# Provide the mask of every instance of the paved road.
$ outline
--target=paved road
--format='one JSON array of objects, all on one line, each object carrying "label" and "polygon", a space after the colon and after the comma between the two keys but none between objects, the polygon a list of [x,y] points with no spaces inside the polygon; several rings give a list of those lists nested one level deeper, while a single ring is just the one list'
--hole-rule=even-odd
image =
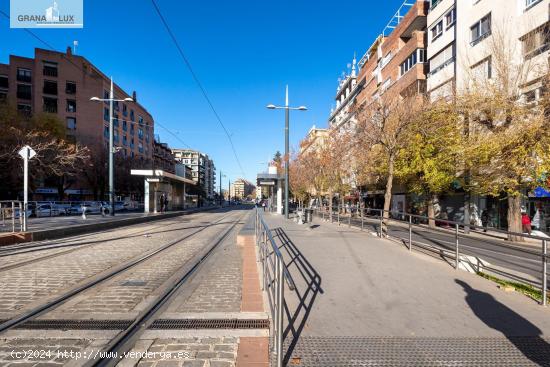
[{"label": "paved road", "polygon": [[288,333],[286,339],[290,362],[302,366],[447,366],[541,366],[550,364],[550,311],[520,293],[499,291],[494,283],[467,272],[454,270],[449,264],[417,252],[410,252],[388,240],[379,238],[334,224],[319,221],[316,226],[298,225],[274,215],[267,215],[267,221],[275,235],[285,257],[287,265],[297,285],[297,292],[286,291]]},{"label": "paved road", "polygon": [[[531,243],[521,246],[511,244],[499,239],[488,237],[482,237],[478,232],[471,235],[465,235],[461,229],[459,237],[459,246],[461,255],[467,255],[477,257],[494,266],[489,266],[488,269],[499,276],[518,281],[527,281],[540,287],[542,277],[541,246]],[[446,229],[438,227],[437,230],[431,230],[425,227],[413,226],[412,236],[413,244],[428,246],[432,248],[448,250],[453,255],[455,250],[455,236],[454,229]],[[409,237],[408,224],[390,221],[388,232],[389,236],[399,239],[406,245]],[[364,219],[364,231],[379,232],[379,219]],[[352,218],[351,225],[361,229],[361,219]],[[341,217],[341,226],[348,227],[348,218]],[[550,290],[550,273],[547,284]],[[321,218],[316,217],[316,221],[322,222]]]}]

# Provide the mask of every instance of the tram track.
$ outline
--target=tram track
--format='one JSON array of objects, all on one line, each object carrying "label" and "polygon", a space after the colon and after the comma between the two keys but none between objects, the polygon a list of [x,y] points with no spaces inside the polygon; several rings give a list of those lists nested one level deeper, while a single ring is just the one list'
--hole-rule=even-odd
[{"label": "tram track", "polygon": [[[4,332],[21,326],[26,322],[55,309],[69,300],[86,291],[98,286],[108,280],[129,270],[162,253],[178,244],[195,236],[206,229],[222,223],[234,213],[230,213],[214,221],[207,225],[198,226],[194,231],[169,241],[158,248],[130,260],[110,271],[100,275],[85,283],[81,284],[70,290],[60,295],[54,297],[46,302],[16,316],[0,324],[0,332]],[[235,221],[233,221],[230,227],[232,230],[241,217]]]},{"label": "tram track", "polygon": [[[38,252],[42,252],[54,250],[60,248],[71,247],[64,251],[60,251],[34,258],[14,262],[4,266],[0,266],[0,273],[34,263],[69,254],[82,249],[100,245],[109,242],[124,240],[132,237],[136,237],[144,235],[153,235],[160,232],[154,232],[159,229],[166,229],[167,226],[171,226],[181,224],[181,220],[179,221],[172,219],[170,223],[156,224],[149,228],[143,229],[143,225],[136,225],[140,227],[137,231],[128,233],[123,236],[112,238],[108,238],[81,243],[76,242],[82,239],[78,237],[74,238],[69,238],[68,241],[74,240],[75,242],[60,243],[44,244],[43,242],[29,246],[29,244],[22,248],[6,249],[0,249],[0,259],[4,258],[8,259],[15,256],[28,254]],[[204,214],[192,219],[199,219],[206,215]],[[97,233],[84,236],[88,237],[92,235],[97,235]],[[184,227],[183,229],[189,229],[194,227]],[[109,233],[117,230],[113,230],[105,233]]]}]

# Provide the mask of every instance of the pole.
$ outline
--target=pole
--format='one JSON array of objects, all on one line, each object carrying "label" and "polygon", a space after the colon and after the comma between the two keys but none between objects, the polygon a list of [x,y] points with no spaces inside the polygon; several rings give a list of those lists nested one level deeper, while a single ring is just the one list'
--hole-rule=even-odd
[{"label": "pole", "polygon": [[409,251],[412,251],[412,216],[413,215],[409,214]]},{"label": "pole", "polygon": [[459,266],[459,225],[457,224],[455,224],[455,269],[458,270]]},{"label": "pole", "polygon": [[23,216],[22,223],[23,221],[23,232],[27,231],[26,209],[28,205],[28,167],[29,153],[30,153],[28,148],[25,149],[24,160],[24,195],[23,210],[22,212],[20,208],[20,214],[19,212],[20,218]]},{"label": "pole", "polygon": [[285,218],[289,220],[289,107],[288,88],[288,84],[286,87],[285,110]]},{"label": "pole", "polygon": [[547,270],[547,241],[543,239],[542,244],[542,304],[543,306],[547,306],[547,277],[548,279]]},{"label": "pole", "polygon": [[220,206],[223,206],[222,189],[221,190],[222,186],[222,172],[220,169],[220,177],[219,188],[220,202]]},{"label": "pole", "polygon": [[231,205],[231,201],[230,188],[230,178],[228,181],[228,204]]},{"label": "pole", "polygon": [[113,115],[113,104],[114,97],[113,80],[111,76],[110,93],[110,98],[109,129],[109,199],[111,208],[110,212],[111,216],[115,216],[114,186],[114,162],[113,142],[114,138]]}]

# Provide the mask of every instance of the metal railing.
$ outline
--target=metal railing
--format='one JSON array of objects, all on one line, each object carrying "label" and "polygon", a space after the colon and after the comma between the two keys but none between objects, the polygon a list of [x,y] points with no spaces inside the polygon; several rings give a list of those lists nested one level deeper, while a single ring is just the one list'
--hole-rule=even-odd
[{"label": "metal railing", "polygon": [[[407,246],[409,251],[412,251],[413,240],[412,239],[413,227],[418,227],[427,230],[449,234],[454,234],[454,256],[455,262],[454,266],[458,271],[460,263],[460,237],[467,234],[460,234],[460,228],[465,227],[472,230],[482,230],[477,232],[478,235],[505,240],[512,237],[519,237],[541,242],[541,250],[537,251],[526,249],[521,250],[532,255],[540,256],[541,262],[541,284],[540,284],[542,299],[541,304],[547,306],[548,290],[548,242],[550,238],[502,230],[490,227],[490,231],[497,234],[502,234],[502,237],[484,233],[489,228],[471,224],[443,219],[424,216],[403,212],[369,208],[363,209],[354,209],[346,214],[340,214],[341,210],[338,206],[334,206],[332,211],[327,207],[315,209],[315,213],[318,217],[331,222],[337,222],[340,226],[345,220],[348,226],[352,227],[352,218],[355,218],[356,227],[359,227],[358,221],[360,220],[360,229],[364,231],[365,223],[368,219],[377,221],[376,231],[378,236],[382,238],[387,236],[390,223],[394,222],[397,225],[408,227],[408,233]],[[495,242],[493,244],[504,248],[506,245]],[[431,221],[435,226],[427,226]],[[388,213],[388,217],[384,218],[384,213]]]},{"label": "metal railing", "polygon": [[23,213],[22,206],[23,208],[23,202],[19,201],[0,201],[0,219],[1,231],[5,231],[18,232],[23,232],[23,224],[24,216],[20,214]]},{"label": "metal railing", "polygon": [[283,325],[284,317],[284,309],[285,299],[284,294],[285,282],[291,291],[295,290],[295,285],[286,266],[282,255],[273,237],[270,229],[263,219],[263,209],[256,208],[255,213],[255,237],[262,269],[262,279],[261,283],[262,291],[266,292],[269,303],[273,328],[274,343],[272,343],[273,351],[276,357],[276,367],[282,367],[284,358],[283,347],[283,337],[284,329]]}]

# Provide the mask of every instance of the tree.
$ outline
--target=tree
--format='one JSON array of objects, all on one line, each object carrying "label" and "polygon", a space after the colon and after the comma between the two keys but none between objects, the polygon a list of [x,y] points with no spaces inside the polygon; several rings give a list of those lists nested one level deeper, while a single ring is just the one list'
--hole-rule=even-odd
[{"label": "tree", "polygon": [[[438,201],[439,195],[449,190],[457,178],[457,168],[460,164],[462,148],[462,129],[461,124],[453,104],[442,101],[432,103],[424,98],[421,106],[421,110],[416,119],[414,119],[406,131],[407,147],[400,150],[396,162],[400,178],[407,183],[411,191],[425,197],[428,210],[428,217],[435,218],[435,205]],[[435,228],[435,220],[429,219],[429,225]]]},{"label": "tree", "polygon": [[[485,42],[491,55],[492,73],[491,77],[481,77],[473,72],[469,77],[466,90],[462,91],[459,100],[459,105],[467,123],[467,142],[465,152],[465,168],[472,178],[468,188],[476,193],[495,196],[505,193],[508,203],[508,227],[510,232],[521,232],[521,201],[523,193],[541,185],[541,178],[550,171],[550,138],[549,121],[545,117],[544,103],[538,105],[527,102],[523,94],[524,86],[538,76],[544,76],[542,65],[533,64],[530,59],[524,58],[517,48],[518,40],[510,39],[508,33],[494,27],[493,36]],[[522,241],[521,237],[510,235],[509,240]]]},{"label": "tree", "polygon": [[[383,224],[383,230],[385,232],[389,215],[393,183],[396,173],[396,160],[401,150],[406,148],[408,143],[407,132],[411,124],[416,121],[416,117],[422,107],[421,97],[414,95],[405,97],[388,91],[368,105],[363,105],[359,107],[357,115],[357,130],[355,136],[355,145],[356,149],[368,151],[378,156],[374,159],[384,162],[385,168],[384,176],[385,184]],[[358,159],[361,164],[373,164],[369,161],[362,161]]]},{"label": "tree", "polygon": [[[22,187],[22,161],[17,153],[25,144],[30,146],[38,153],[29,163],[30,184],[31,190],[38,178],[46,179],[51,177],[62,182],[69,178],[75,177],[82,172],[89,158],[89,149],[79,144],[70,142],[66,138],[64,123],[54,115],[48,114],[36,114],[32,117],[19,113],[10,104],[0,103],[0,128],[3,133],[2,144],[0,148],[0,167],[2,171],[2,183],[10,188],[17,188],[18,192]],[[60,195],[64,194],[64,187],[62,183]]]}]

